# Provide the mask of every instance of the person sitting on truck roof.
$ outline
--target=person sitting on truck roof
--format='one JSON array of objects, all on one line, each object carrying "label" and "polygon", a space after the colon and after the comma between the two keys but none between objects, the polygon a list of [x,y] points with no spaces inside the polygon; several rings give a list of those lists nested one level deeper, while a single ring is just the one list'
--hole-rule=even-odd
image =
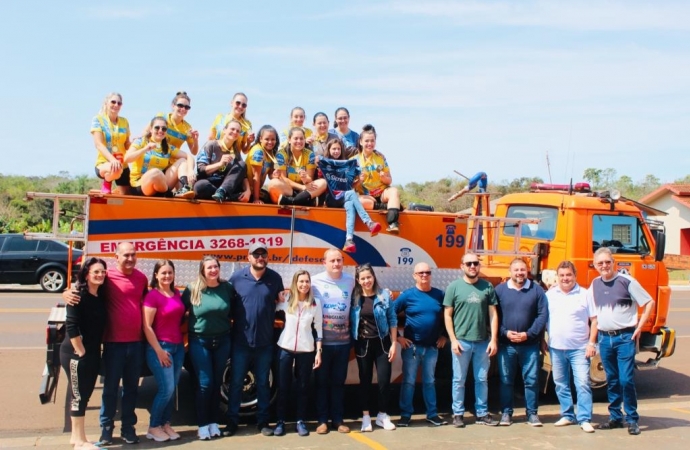
[{"label": "person sitting on truck roof", "polygon": [[218,425],[221,388],[224,373],[231,350],[231,305],[235,291],[233,285],[222,278],[220,264],[215,257],[208,255],[202,258],[196,280],[186,287],[182,295],[182,299],[189,313],[189,353],[198,383],[195,392],[195,403],[198,428],[198,436],[200,440],[209,440],[214,437],[221,437],[221,432]]},{"label": "person sitting on truck roof", "polygon": [[[194,193],[188,187],[188,173],[194,171],[194,157],[178,148],[171,146],[166,139],[167,125],[166,119],[161,117],[154,117],[150,123],[150,130],[145,136],[134,141],[125,154],[124,161],[130,164],[130,183],[134,190],[134,195],[155,196],[169,196],[179,180],[182,186],[177,195],[180,199],[193,197]],[[186,159],[186,163],[176,164],[173,161]]]},{"label": "person sitting on truck roof", "polygon": [[328,117],[324,112],[319,112],[314,115],[313,121],[314,129],[313,140],[311,144],[315,157],[315,161],[318,163],[319,159],[323,157],[326,149],[326,144],[333,139],[337,139],[337,135],[333,134],[328,131],[329,121]]},{"label": "person sitting on truck roof", "polygon": [[186,142],[192,155],[197,155],[199,148],[199,132],[188,123],[185,118],[191,108],[191,100],[187,93],[183,91],[178,91],[172,101],[172,112],[167,114],[160,113],[156,115],[166,118],[168,128],[166,138],[169,144],[177,148],[181,148]]},{"label": "person sitting on truck roof", "polygon": [[396,353],[397,327],[397,316],[392,303],[391,292],[379,286],[372,266],[367,263],[357,267],[355,271],[356,284],[352,296],[350,315],[351,333],[354,340],[354,346],[359,372],[360,396],[363,413],[361,432],[372,432],[370,412],[370,399],[374,364],[377,371],[378,395],[378,413],[375,421],[376,425],[387,430],[395,430],[396,426],[391,421],[387,413],[389,404],[392,363]]},{"label": "person sitting on truck roof", "polygon": [[248,202],[251,194],[247,177],[246,163],[241,159],[241,123],[233,119],[227,122],[220,139],[208,141],[204,146],[197,158],[197,167],[199,179],[194,186],[194,191],[197,199],[213,199],[220,203],[227,201]]},{"label": "person sitting on truck roof", "polygon": [[264,125],[259,131],[254,144],[249,151],[246,158],[247,172],[247,176],[252,192],[252,196],[251,201],[256,204],[270,203],[270,197],[268,191],[262,188],[267,178],[271,178],[273,174],[276,161],[275,156],[275,152],[279,145],[279,141],[278,134],[275,128],[270,125]]},{"label": "person sitting on truck roof", "polygon": [[360,178],[362,182],[357,185],[357,189],[360,194],[360,198],[365,208],[370,209],[385,207],[388,211],[387,216],[388,227],[386,231],[395,234],[399,233],[400,196],[396,187],[392,186],[392,178],[388,164],[384,155],[375,149],[376,145],[376,131],[372,125],[365,125],[360,135],[359,150],[358,154],[352,157],[357,159],[362,171]]},{"label": "person sitting on truck roof", "polygon": [[[322,340],[323,336],[322,325],[322,308],[319,300],[315,298],[311,284],[311,276],[307,270],[301,269],[294,273],[287,301],[278,302],[276,306],[276,312],[281,311],[285,312],[285,325],[278,340],[278,372],[277,423],[273,431],[275,436],[283,436],[285,432],[285,422],[287,414],[287,404],[290,397],[291,389],[294,380],[296,395],[296,431],[302,437],[310,435],[305,422],[309,396],[308,387],[313,369],[317,369],[321,365]],[[316,340],[312,334],[312,330],[316,333]]]},{"label": "person sitting on truck roof", "polygon": [[280,138],[281,146],[280,144],[279,150],[287,147],[290,130],[295,127],[301,128],[303,130],[305,137],[305,146],[310,147],[313,140],[312,130],[304,126],[304,122],[306,117],[306,111],[301,107],[297,106],[292,109],[290,115],[290,125],[282,131]]},{"label": "person sitting on truck roof", "polygon": [[175,270],[173,262],[169,260],[160,260],[155,264],[150,284],[152,288],[144,298],[143,307],[143,330],[147,343],[145,352],[146,362],[156,381],[157,391],[151,407],[149,427],[146,437],[157,442],[180,439],[180,435],[171,427],[171,416],[175,401],[174,394],[176,390],[185,356],[183,337],[180,325],[183,321],[185,309],[180,292],[175,287]]},{"label": "person sitting on truck roof", "polygon": [[370,231],[372,237],[377,235],[381,228],[380,224],[373,221],[360,202],[359,197],[353,189],[353,185],[359,181],[360,168],[356,159],[344,160],[343,155],[343,143],[336,137],[329,140],[325,147],[325,152],[322,159],[318,163],[322,178],[326,180],[328,187],[328,192],[325,197],[325,202],[328,207],[344,207],[346,212],[346,238],[343,250],[352,254],[357,250],[354,241],[354,231],[356,214],[366,224]]},{"label": "person sitting on truck roof", "polygon": [[103,180],[101,190],[105,194],[110,194],[112,190],[112,182],[116,181],[122,193],[128,193],[130,185],[130,175],[128,166],[123,163],[125,153],[130,145],[130,132],[128,120],[118,115],[122,106],[122,96],[118,93],[111,93],[106,96],[100,112],[92,119],[91,132],[95,146],[98,152],[95,168],[96,176]]},{"label": "person sitting on truck roof", "polygon": [[313,204],[313,199],[324,193],[327,188],[325,179],[315,179],[315,160],[313,152],[305,147],[305,134],[303,128],[293,127],[290,131],[288,137],[289,141],[286,147],[277,153],[274,176],[269,183],[269,193],[273,202],[280,205],[307,206]]},{"label": "person sitting on truck roof", "polygon": [[238,148],[242,154],[246,154],[252,142],[255,138],[252,128],[252,123],[246,117],[247,101],[247,96],[243,93],[239,92],[234,95],[230,105],[232,109],[231,113],[217,115],[212,125],[209,133],[208,140],[219,140],[227,124],[232,120],[237,121],[241,126],[241,131],[238,140]]},{"label": "person sitting on truck roof", "polygon": [[347,108],[343,107],[338,107],[334,114],[336,126],[328,132],[336,134],[343,142],[344,146],[344,154],[346,158],[349,158],[356,154],[358,150],[359,141],[360,137],[358,133],[349,128],[350,114]]},{"label": "person sitting on truck roof", "polygon": [[99,448],[88,441],[85,432],[85,412],[97,380],[101,362],[101,347],[103,332],[107,318],[107,298],[103,287],[106,277],[106,262],[98,258],[90,258],[84,263],[77,277],[77,289],[80,300],[77,305],[66,305],[66,329],[67,335],[60,346],[60,361],[69,382],[68,390],[69,402],[67,403],[72,425],[70,442],[76,450],[95,450]]}]

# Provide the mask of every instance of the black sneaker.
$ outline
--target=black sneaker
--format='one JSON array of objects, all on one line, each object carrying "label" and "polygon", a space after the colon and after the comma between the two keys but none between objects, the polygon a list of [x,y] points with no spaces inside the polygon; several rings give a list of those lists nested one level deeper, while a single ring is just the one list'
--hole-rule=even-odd
[{"label": "black sneaker", "polygon": [[499,425],[500,426],[509,426],[513,424],[511,415],[507,413],[503,413],[500,420]]},{"label": "black sneaker", "polygon": [[238,427],[238,425],[233,422],[229,422],[223,429],[222,432],[222,436],[228,437],[236,434]]},{"label": "black sneaker", "polygon": [[456,428],[464,428],[465,426],[465,424],[463,420],[463,415],[454,415],[453,418],[453,426]]},{"label": "black sneaker", "polygon": [[402,427],[409,427],[411,423],[411,418],[409,417],[401,417],[397,424],[397,426]]},{"label": "black sneaker", "polygon": [[122,428],[121,431],[121,437],[123,441],[127,444],[135,444],[139,443],[139,438],[136,433],[135,429],[133,427],[131,428]]},{"label": "black sneaker", "polygon": [[602,430],[607,430],[620,428],[624,428],[624,425],[622,421],[616,420],[610,420],[608,421],[600,424],[595,428]]},{"label": "black sneaker", "polygon": [[259,423],[257,426],[257,430],[264,436],[270,437],[269,436],[274,436],[274,432],[273,430],[269,425],[268,423]]},{"label": "black sneaker", "polygon": [[490,426],[496,426],[500,423],[499,422],[493,419],[490,413],[480,417],[477,417],[476,422],[476,424],[478,424]]},{"label": "black sneaker", "polygon": [[114,426],[111,425],[107,426],[102,426],[102,432],[98,442],[97,445],[103,446],[106,445],[112,445],[113,443],[113,427]]},{"label": "black sneaker", "polygon": [[641,432],[637,422],[630,422],[632,423],[628,423],[628,433],[631,435],[637,435],[641,434]]},{"label": "black sneaker", "polygon": [[437,415],[431,417],[427,417],[426,420],[427,422],[434,426],[440,426],[447,425],[448,422],[443,419]]}]

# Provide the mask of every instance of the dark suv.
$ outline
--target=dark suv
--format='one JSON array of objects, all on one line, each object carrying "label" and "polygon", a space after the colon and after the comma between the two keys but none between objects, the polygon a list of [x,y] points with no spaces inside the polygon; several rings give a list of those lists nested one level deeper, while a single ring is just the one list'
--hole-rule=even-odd
[{"label": "dark suv", "polygon": [[[67,282],[68,246],[60,241],[50,240],[28,240],[21,234],[0,234],[0,284],[40,284],[43,289],[48,292],[60,292],[66,288]],[[77,273],[82,254],[81,250],[74,249],[72,255],[72,263],[73,275]]]}]

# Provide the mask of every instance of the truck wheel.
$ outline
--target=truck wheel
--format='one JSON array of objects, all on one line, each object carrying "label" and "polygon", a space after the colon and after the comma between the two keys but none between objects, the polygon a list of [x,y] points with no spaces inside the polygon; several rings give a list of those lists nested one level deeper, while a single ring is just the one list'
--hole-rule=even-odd
[{"label": "truck wheel", "polygon": [[49,268],[41,273],[39,280],[40,285],[44,291],[53,293],[56,292],[61,292],[65,289],[66,285],[66,276],[65,272],[60,269],[56,268]]},{"label": "truck wheel", "polygon": [[[244,378],[240,408],[240,416],[253,416],[256,414],[258,401],[257,396],[257,390],[254,373],[250,370]],[[224,414],[228,410],[229,393],[231,378],[231,360],[228,360],[223,375],[223,381],[221,387],[221,409]],[[270,404],[273,405],[277,396],[277,386],[275,369],[272,365],[269,375],[269,381],[271,392]]]}]

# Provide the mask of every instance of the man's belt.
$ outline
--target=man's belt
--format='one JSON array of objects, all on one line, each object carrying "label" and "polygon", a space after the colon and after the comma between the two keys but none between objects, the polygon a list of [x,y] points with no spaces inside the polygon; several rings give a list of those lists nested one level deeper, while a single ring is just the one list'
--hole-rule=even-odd
[{"label": "man's belt", "polygon": [[606,336],[617,336],[623,333],[634,332],[636,328],[637,327],[628,327],[623,329],[607,331],[602,330],[598,330],[599,333]]}]

